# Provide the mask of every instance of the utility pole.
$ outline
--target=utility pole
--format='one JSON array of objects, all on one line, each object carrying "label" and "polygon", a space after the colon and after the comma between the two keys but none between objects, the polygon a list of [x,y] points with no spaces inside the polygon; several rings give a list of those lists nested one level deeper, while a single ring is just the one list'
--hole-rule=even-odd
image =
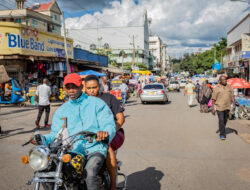
[{"label": "utility pole", "polygon": [[67,73],[67,74],[71,73],[71,71],[69,63],[68,55],[67,46],[66,31],[65,20],[64,16],[64,12],[62,12],[63,19],[63,23],[64,37],[64,47],[66,59]]},{"label": "utility pole", "polygon": [[98,47],[99,51],[101,48],[101,43],[102,37],[99,37],[99,18],[97,18],[97,35]]},{"label": "utility pole", "polygon": [[133,45],[133,51],[132,64],[132,70],[134,68],[135,60],[135,47],[134,38],[134,34],[132,38],[133,38],[132,47]]}]

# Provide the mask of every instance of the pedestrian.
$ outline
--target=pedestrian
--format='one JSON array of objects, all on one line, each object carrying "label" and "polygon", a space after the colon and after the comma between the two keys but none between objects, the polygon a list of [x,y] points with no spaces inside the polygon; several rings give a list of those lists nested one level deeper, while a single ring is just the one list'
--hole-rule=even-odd
[{"label": "pedestrian", "polygon": [[208,80],[204,81],[200,88],[199,92],[198,101],[200,104],[200,111],[201,113],[205,112],[203,113],[208,113],[208,102],[210,101],[212,93],[212,91],[207,85],[208,81],[206,81]]},{"label": "pedestrian", "polygon": [[100,91],[106,93],[110,91],[111,90],[110,87],[110,82],[108,80],[107,76],[103,76],[102,79]]},{"label": "pedestrian", "polygon": [[141,85],[140,81],[138,81],[136,93],[137,97],[141,96],[140,95],[141,89]]},{"label": "pedestrian", "polygon": [[195,87],[196,99],[198,100],[199,93],[200,87],[199,80],[197,80],[196,83]]},{"label": "pedestrian", "polygon": [[[213,99],[212,106],[212,113],[214,116],[216,111],[218,116],[219,122],[219,126],[220,138],[221,140],[225,140],[226,138],[226,130],[225,130],[227,122],[229,117],[229,113],[231,108],[231,104],[233,103],[233,107],[235,110],[235,103],[233,91],[232,87],[227,84],[226,77],[224,76],[220,76],[219,80],[219,84],[214,90],[212,94],[212,101]],[[216,109],[215,111],[215,107],[216,105]]]},{"label": "pedestrian", "polygon": [[192,107],[193,103],[193,99],[195,87],[190,78],[188,81],[188,84],[185,86],[184,97],[187,93],[188,101],[188,106],[191,107]]},{"label": "pedestrian", "polygon": [[44,126],[46,127],[50,127],[49,123],[48,125],[50,110],[50,101],[49,101],[51,94],[51,89],[48,85],[49,83],[48,79],[44,79],[43,82],[43,84],[38,86],[37,88],[36,95],[38,98],[38,105],[39,113],[38,111],[37,121],[36,119],[35,123],[38,129],[39,127],[40,129],[40,120],[42,115],[44,111],[44,109],[46,114],[45,117]]},{"label": "pedestrian", "polygon": [[125,82],[125,80],[123,80],[123,82],[120,87],[120,89],[122,93],[122,106],[124,106],[126,102],[127,95],[128,87]]}]

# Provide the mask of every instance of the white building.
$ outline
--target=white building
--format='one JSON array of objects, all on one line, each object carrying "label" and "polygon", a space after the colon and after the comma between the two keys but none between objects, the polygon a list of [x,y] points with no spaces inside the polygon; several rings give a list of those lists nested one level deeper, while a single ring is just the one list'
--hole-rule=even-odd
[{"label": "white building", "polygon": [[224,61],[223,65],[225,69],[226,69],[228,73],[232,73],[239,74],[243,77],[249,80],[249,75],[250,55],[250,13],[249,12],[243,19],[230,30],[227,34],[227,44],[228,55],[223,59]]},{"label": "white building", "polygon": [[162,62],[162,41],[160,37],[156,36],[149,36],[149,49],[151,52],[153,59],[153,67],[154,69],[159,68],[160,68],[160,66]]},{"label": "white building", "polygon": [[[147,12],[145,12],[143,21],[142,25],[138,26],[118,27],[103,27],[80,29],[68,29],[68,36],[74,40],[74,46],[77,46],[87,50],[92,51],[97,48],[97,49],[110,48],[114,56],[113,58],[116,62],[120,64],[128,62],[131,63],[133,62],[133,52],[135,52],[134,63],[143,63],[148,66],[149,60],[149,37],[148,25]],[[122,58],[121,51],[125,51],[126,57]]]}]

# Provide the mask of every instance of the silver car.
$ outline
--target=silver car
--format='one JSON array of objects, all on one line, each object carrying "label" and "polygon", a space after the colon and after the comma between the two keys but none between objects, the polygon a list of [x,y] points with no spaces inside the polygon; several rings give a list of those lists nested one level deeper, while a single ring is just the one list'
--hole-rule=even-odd
[{"label": "silver car", "polygon": [[160,102],[164,103],[168,102],[168,95],[166,89],[165,89],[163,84],[159,83],[152,83],[154,84],[149,84],[145,85],[141,92],[140,97],[141,101],[143,104],[147,102]]}]

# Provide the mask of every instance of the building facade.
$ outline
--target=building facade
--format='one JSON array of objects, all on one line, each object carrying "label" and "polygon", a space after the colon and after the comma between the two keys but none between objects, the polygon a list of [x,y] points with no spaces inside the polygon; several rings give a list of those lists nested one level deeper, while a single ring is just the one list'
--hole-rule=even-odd
[{"label": "building facade", "polygon": [[162,41],[160,37],[156,36],[149,36],[149,49],[152,55],[153,59],[153,67],[154,69],[159,68],[162,63]]},{"label": "building facade", "polygon": [[51,32],[56,34],[59,35],[61,34],[61,17],[62,13],[56,1],[52,1],[48,3],[44,4],[36,4],[33,6],[26,9],[18,3],[22,1],[20,0],[18,1],[17,2],[17,9],[13,10],[0,10],[0,22],[12,22],[21,24],[26,26],[29,27],[35,28],[46,32]]},{"label": "building facade", "polygon": [[[68,36],[74,40],[74,46],[80,47],[89,51],[95,52],[97,48],[98,49],[110,49],[113,55],[112,59],[114,59],[120,66],[123,63],[133,63],[131,62],[138,63],[142,63],[148,66],[149,62],[149,38],[147,13],[146,11],[143,17],[143,22],[141,26],[116,27],[102,27],[82,29],[68,29]],[[125,52],[125,56],[122,56],[122,52]]]},{"label": "building facade", "polygon": [[250,59],[250,13],[247,15],[237,24],[227,33],[227,43],[228,43],[227,47],[228,55],[224,57],[223,62],[223,68],[230,74],[237,74],[246,79],[249,80],[250,75],[249,71]]}]

